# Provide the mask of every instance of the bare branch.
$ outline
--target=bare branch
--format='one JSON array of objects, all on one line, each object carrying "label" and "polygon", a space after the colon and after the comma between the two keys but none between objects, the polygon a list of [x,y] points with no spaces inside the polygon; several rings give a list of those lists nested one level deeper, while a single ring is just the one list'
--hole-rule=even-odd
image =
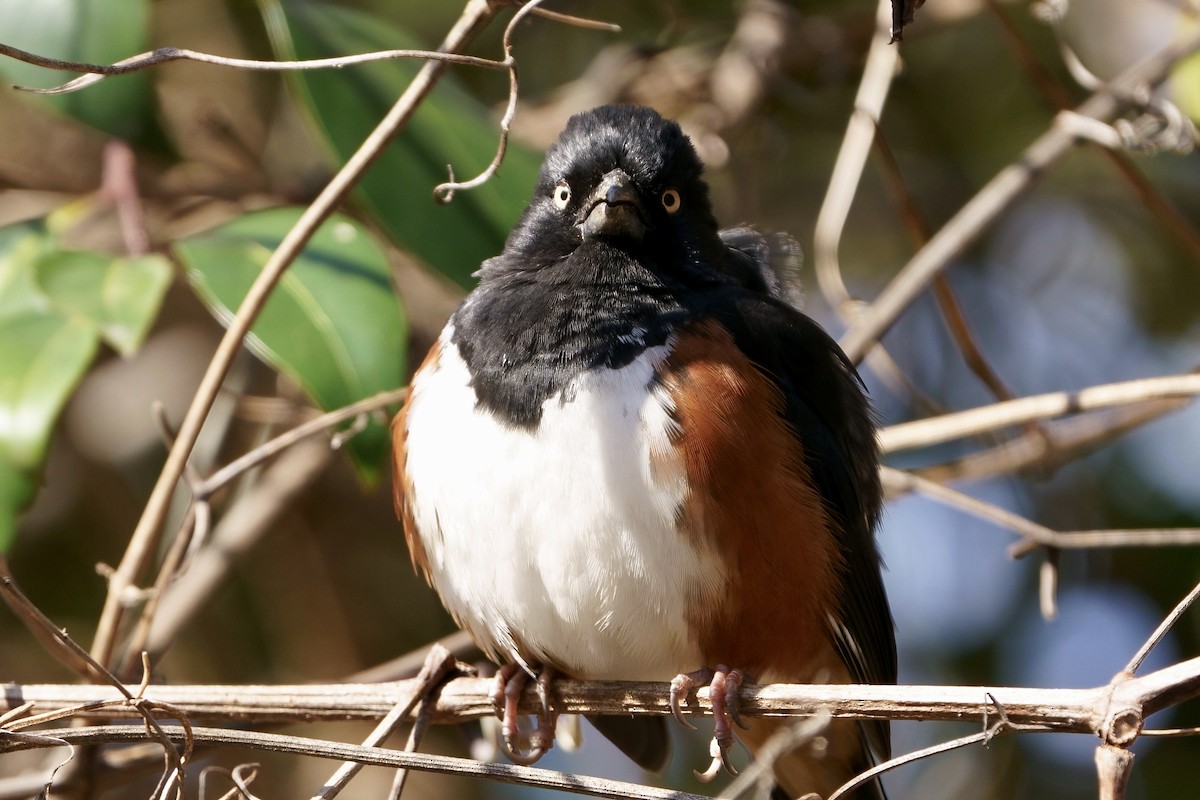
[{"label": "bare branch", "polygon": [[210,496],[239,475],[260,464],[299,441],[322,432],[344,421],[362,417],[368,413],[402,401],[407,393],[407,386],[383,392],[339,409],[318,416],[293,428],[248,452],[201,481],[192,489],[195,495],[202,498]]},{"label": "bare branch", "polygon": [[876,29],[869,51],[850,119],[817,220],[814,232],[814,262],[817,281],[828,303],[844,318],[856,319],[856,304],[843,281],[838,255],[841,236],[861,178],[899,61],[899,49],[888,45],[891,17],[890,0],[880,0],[876,17]]},{"label": "bare branch", "polygon": [[1104,530],[1060,532],[996,505],[908,472],[885,466],[880,468],[883,482],[890,494],[915,491],[940,502],[994,523],[1023,537],[1028,541],[1015,544],[1009,555],[1016,557],[1022,556],[1039,547],[1066,549],[1176,545],[1176,546],[1200,544],[1200,529],[1192,528],[1166,529]]},{"label": "bare branch", "polygon": [[1132,406],[1062,419],[1043,425],[1040,431],[1025,433],[994,446],[945,463],[913,470],[914,474],[942,483],[954,480],[991,477],[1016,473],[1032,468],[1042,471],[1054,469],[1057,465],[1083,457],[1134,430],[1186,405],[1190,399],[1148,401]]},{"label": "bare branch", "polygon": [[[170,707],[166,704],[146,701],[141,693],[145,688],[144,684],[133,691],[125,687],[114,674],[97,661],[68,635],[65,629],[60,629],[23,594],[11,576],[6,560],[0,557],[0,595],[37,639],[52,645],[48,649],[87,680],[105,682],[124,696],[125,702],[120,704],[125,717],[132,710],[142,717],[147,736],[163,745],[166,768],[163,776],[176,775],[182,780],[183,768],[190,752],[190,743],[180,755],[170,743],[152,712]],[[175,715],[187,730],[187,721],[180,715]],[[29,717],[23,721],[29,724]]]},{"label": "bare branch", "polygon": [[532,12],[535,16],[540,16],[564,24],[577,27],[614,33],[621,33],[621,26],[614,23],[576,16],[536,6]]},{"label": "bare branch", "polygon": [[1127,749],[1107,744],[1101,744],[1096,748],[1095,759],[1100,789],[1099,800],[1124,800],[1133,764],[1134,754]]},{"label": "bare branch", "polygon": [[1147,656],[1177,622],[1182,615],[1192,606],[1200,595],[1200,584],[1197,584],[1176,606],[1172,611],[1161,623],[1129,662],[1124,671],[1132,675],[1137,671]]},{"label": "bare branch", "polygon": [[[455,658],[444,648],[436,646],[429,651],[424,667],[416,679],[411,694],[392,708],[363,742],[363,746],[372,747],[381,746],[394,731],[410,714],[420,701],[427,697],[444,678],[456,670]],[[361,769],[362,764],[347,760],[331,777],[317,794],[313,796],[313,800],[332,800]],[[396,778],[402,781],[403,769]]]},{"label": "bare branch", "polygon": [[[1200,695],[1200,658],[1194,658],[1137,678],[1122,672],[1107,686],[1085,689],[1044,689],[1004,687],[816,685],[744,685],[739,696],[740,713],[748,717],[817,716],[977,721],[986,729],[968,740],[936,746],[935,752],[1013,730],[1037,730],[1099,734],[1108,744],[1126,748],[1138,735],[1145,716]],[[156,686],[147,688],[145,701],[184,717],[263,723],[339,719],[378,719],[421,688],[419,680],[383,685],[348,684],[285,686]],[[542,786],[557,773],[329,742],[242,731],[192,728],[195,743],[221,743],[409,769],[453,772]],[[670,714],[668,683],[585,682],[563,679],[552,686],[552,704],[564,714]],[[124,712],[102,686],[9,684],[4,702],[50,708],[89,705],[88,717],[119,717]],[[493,716],[490,678],[458,678],[447,684],[437,696],[430,718],[445,723]],[[55,730],[55,738],[13,734],[0,739],[0,753],[68,742],[78,744],[146,739],[146,730],[132,726]],[[689,708],[691,713],[712,714],[708,688],[702,688]],[[521,707],[528,714],[541,706],[533,687],[522,696]],[[604,788],[620,797],[680,797],[673,794],[626,794],[626,785]],[[885,765],[881,770],[929,753],[919,752]],[[587,794],[600,786],[574,781]],[[168,726],[163,731],[172,738],[183,734]]]},{"label": "bare branch", "polygon": [[256,491],[243,495],[225,514],[212,533],[212,546],[199,551],[192,559],[189,566],[158,599],[158,607],[145,638],[144,648],[155,659],[161,654],[199,610],[203,608],[227,574],[231,564],[257,542],[297,496],[309,486],[333,460],[332,450],[319,442],[305,441],[294,445],[268,467],[256,485]]},{"label": "bare branch", "polygon": [[[174,740],[182,740],[188,736],[198,744],[240,747],[273,752],[357,762],[361,764],[491,779],[501,782],[625,800],[711,800],[704,796],[624,782],[564,773],[546,769],[477,761],[463,758],[408,752],[294,736],[227,729],[196,727],[188,731],[176,726],[164,726],[165,733]],[[56,731],[54,738],[17,735],[0,740],[0,754],[63,744],[78,745],[144,741],[147,737],[143,728],[131,725],[73,728]]]},{"label": "bare branch", "polygon": [[[1200,266],[1200,232],[1138,169],[1127,155],[1115,150],[1099,148],[1098,152],[1110,163],[1133,190],[1144,205],[1189,253],[1195,263]],[[1069,96],[1052,74],[1039,63],[1032,49],[1000,6],[999,0],[986,0],[987,8],[1000,25],[1005,40],[1030,78],[1031,82],[1042,95],[1050,107],[1057,111],[1067,109],[1070,104]],[[1063,56],[1069,66],[1076,57],[1067,49]]]},{"label": "bare branch", "polygon": [[890,426],[880,431],[880,447],[883,452],[891,453],[939,444],[1041,419],[1168,398],[1190,398],[1200,393],[1200,374],[1192,373],[1134,380],[1094,386],[1075,392],[1056,392],[1026,397],[932,418]]},{"label": "bare branch", "polygon": [[904,765],[967,746],[988,741],[997,734],[989,729],[980,732],[933,745],[889,759],[856,776],[833,793],[827,800],[840,800],[860,786],[864,785],[878,776]]},{"label": "bare branch", "polygon": [[[746,717],[803,717],[827,712],[838,718],[875,718],[987,722],[1000,703],[1011,723],[1040,725],[1047,730],[1095,734],[1103,726],[1107,708],[1146,705],[1146,715],[1200,693],[1200,661],[1198,657],[1119,684],[1086,689],[1057,689],[971,686],[748,684],[740,691],[739,712]],[[194,719],[264,723],[382,718],[400,701],[410,696],[416,683],[412,680],[384,684],[150,686],[146,700],[168,704]],[[555,682],[551,693],[553,708],[565,714],[623,714],[636,716],[669,714],[669,684],[662,682],[579,681],[565,678]],[[491,679],[462,677],[449,681],[439,694],[432,716],[435,723],[454,723],[494,716]],[[1,708],[33,701],[40,708],[51,709],[109,700],[103,686],[10,684]],[[700,688],[687,712],[710,716],[711,704],[707,688]],[[521,699],[522,713],[534,713],[541,707],[532,687]],[[122,710],[101,705],[85,714],[90,718],[118,718]]]}]

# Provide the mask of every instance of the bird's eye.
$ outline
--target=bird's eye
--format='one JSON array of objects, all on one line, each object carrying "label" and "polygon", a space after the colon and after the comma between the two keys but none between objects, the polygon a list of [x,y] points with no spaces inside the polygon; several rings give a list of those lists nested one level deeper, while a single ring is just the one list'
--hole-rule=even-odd
[{"label": "bird's eye", "polygon": [[675,214],[679,209],[681,205],[681,200],[679,192],[673,188],[669,188],[664,190],[661,196],[661,203],[668,214]]},{"label": "bird's eye", "polygon": [[569,203],[571,198],[571,190],[569,184],[564,180],[558,182],[554,188],[552,195],[553,201],[556,207],[561,210],[565,209]]}]

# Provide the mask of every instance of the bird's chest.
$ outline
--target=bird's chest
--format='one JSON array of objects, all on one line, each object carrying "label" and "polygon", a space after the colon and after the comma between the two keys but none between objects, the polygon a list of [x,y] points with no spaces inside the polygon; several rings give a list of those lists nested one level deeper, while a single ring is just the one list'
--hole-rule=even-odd
[{"label": "bird's chest", "polygon": [[583,678],[664,679],[700,663],[700,651],[688,624],[690,607],[725,590],[726,576],[714,552],[680,534],[677,523],[688,493],[684,464],[672,440],[676,433],[671,400],[654,379],[655,368],[669,354],[670,344],[649,348],[625,367],[585,371],[545,401],[537,425],[517,426],[504,421],[478,404],[467,367],[447,335],[443,337],[439,359],[416,377],[407,414],[407,478],[411,485],[413,515],[432,581],[449,611],[496,657],[555,666]]}]

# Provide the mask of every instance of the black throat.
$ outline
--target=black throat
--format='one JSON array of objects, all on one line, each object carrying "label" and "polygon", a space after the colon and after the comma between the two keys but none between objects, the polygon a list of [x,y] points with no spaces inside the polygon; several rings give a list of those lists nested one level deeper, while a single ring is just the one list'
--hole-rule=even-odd
[{"label": "black throat", "polygon": [[681,300],[683,288],[669,284],[620,247],[601,241],[588,241],[566,258],[551,264],[537,266],[506,263],[504,255],[485,266],[481,284],[453,317],[453,342],[469,367],[478,403],[509,424],[535,429],[541,420],[543,402],[566,389],[573,380],[590,369],[617,369],[633,362],[645,349],[660,345],[691,316]]}]

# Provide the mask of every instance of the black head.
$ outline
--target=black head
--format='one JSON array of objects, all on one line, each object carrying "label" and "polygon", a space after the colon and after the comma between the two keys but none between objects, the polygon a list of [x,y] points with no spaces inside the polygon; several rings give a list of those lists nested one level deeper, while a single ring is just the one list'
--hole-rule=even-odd
[{"label": "black head", "polygon": [[504,255],[484,268],[484,278],[491,269],[520,270],[540,269],[558,262],[581,250],[617,248],[668,280],[687,280],[687,275],[714,266],[711,262],[723,254],[705,183],[701,178],[703,167],[692,145],[679,126],[646,106],[606,105],[573,116],[545,158],[533,198],[507,242]]}]

